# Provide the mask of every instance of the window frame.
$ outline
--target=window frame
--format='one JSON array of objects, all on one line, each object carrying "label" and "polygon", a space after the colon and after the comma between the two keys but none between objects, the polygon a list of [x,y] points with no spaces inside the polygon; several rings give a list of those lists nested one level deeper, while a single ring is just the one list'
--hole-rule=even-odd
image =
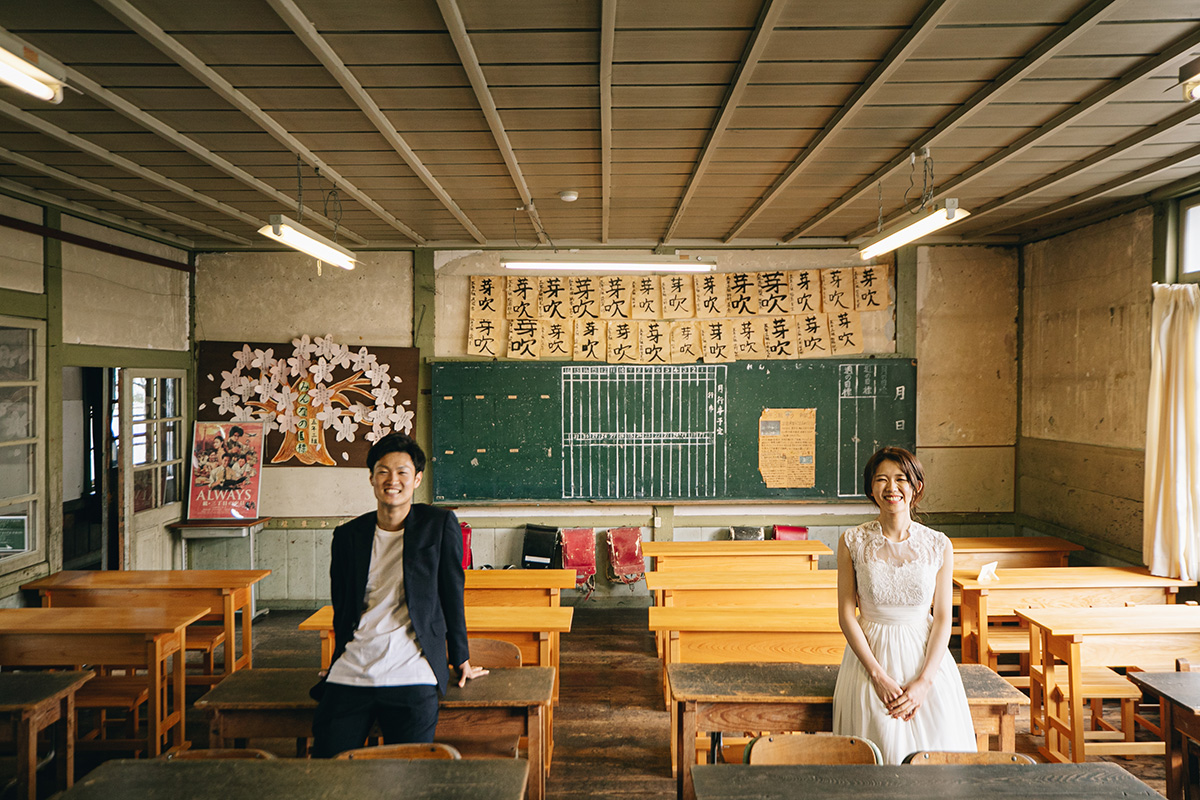
[{"label": "window frame", "polygon": [[[1195,242],[1196,258],[1195,268],[1190,272],[1185,270],[1185,256],[1188,243],[1187,230],[1187,218],[1189,210],[1200,215],[1200,193],[1181,198],[1177,202],[1178,213],[1176,225],[1176,233],[1177,239],[1175,279],[1179,283],[1200,283],[1200,241]],[[1200,216],[1196,228],[1200,229]]]},{"label": "window frame", "polygon": [[0,327],[23,329],[33,331],[33,381],[1,382],[0,386],[25,385],[32,387],[34,394],[33,412],[35,416],[32,439],[19,441],[33,445],[32,493],[17,502],[32,504],[33,509],[27,531],[30,547],[23,553],[0,557],[0,578],[46,561],[49,517],[47,510],[46,459],[47,450],[46,437],[47,392],[46,379],[47,364],[46,323],[41,320],[0,315]]}]

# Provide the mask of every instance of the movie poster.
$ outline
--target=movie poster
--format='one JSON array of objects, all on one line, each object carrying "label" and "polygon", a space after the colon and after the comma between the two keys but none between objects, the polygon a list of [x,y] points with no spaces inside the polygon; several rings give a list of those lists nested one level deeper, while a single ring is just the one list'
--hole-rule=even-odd
[{"label": "movie poster", "polygon": [[196,422],[194,427],[188,512],[189,519],[253,519],[259,516],[259,492],[264,440],[264,426],[262,422]]}]

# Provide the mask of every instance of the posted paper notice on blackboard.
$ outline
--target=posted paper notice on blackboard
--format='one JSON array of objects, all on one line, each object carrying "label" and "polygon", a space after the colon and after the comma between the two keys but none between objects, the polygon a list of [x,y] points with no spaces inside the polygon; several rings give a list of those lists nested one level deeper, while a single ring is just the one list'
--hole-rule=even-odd
[{"label": "posted paper notice on blackboard", "polygon": [[759,419],[759,470],[767,488],[805,488],[815,486],[815,447],[816,409],[768,409],[763,410]]}]

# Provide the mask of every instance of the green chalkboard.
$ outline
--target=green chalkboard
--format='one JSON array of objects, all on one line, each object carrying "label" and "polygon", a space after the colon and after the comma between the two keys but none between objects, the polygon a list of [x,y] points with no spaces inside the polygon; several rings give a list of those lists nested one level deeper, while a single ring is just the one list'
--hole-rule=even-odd
[{"label": "green chalkboard", "polygon": [[[911,359],[894,357],[846,360],[760,361],[660,366],[624,366],[553,362],[516,363],[448,362],[433,364],[433,451],[431,455],[435,500],[447,502],[515,500],[612,501],[708,501],[774,499],[838,500],[861,497],[861,465],[881,445],[914,448],[916,363]],[[759,417],[766,408],[816,408],[815,486],[800,488],[768,488],[758,470]]]}]

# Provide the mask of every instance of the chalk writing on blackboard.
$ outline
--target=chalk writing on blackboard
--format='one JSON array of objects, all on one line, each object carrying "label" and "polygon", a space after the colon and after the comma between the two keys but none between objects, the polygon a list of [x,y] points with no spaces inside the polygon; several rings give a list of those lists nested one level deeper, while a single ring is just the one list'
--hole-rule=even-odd
[{"label": "chalk writing on blackboard", "polygon": [[726,493],[727,432],[726,365],[688,365],[664,367],[569,366],[562,369],[562,499],[604,499],[644,497],[718,498]]}]

